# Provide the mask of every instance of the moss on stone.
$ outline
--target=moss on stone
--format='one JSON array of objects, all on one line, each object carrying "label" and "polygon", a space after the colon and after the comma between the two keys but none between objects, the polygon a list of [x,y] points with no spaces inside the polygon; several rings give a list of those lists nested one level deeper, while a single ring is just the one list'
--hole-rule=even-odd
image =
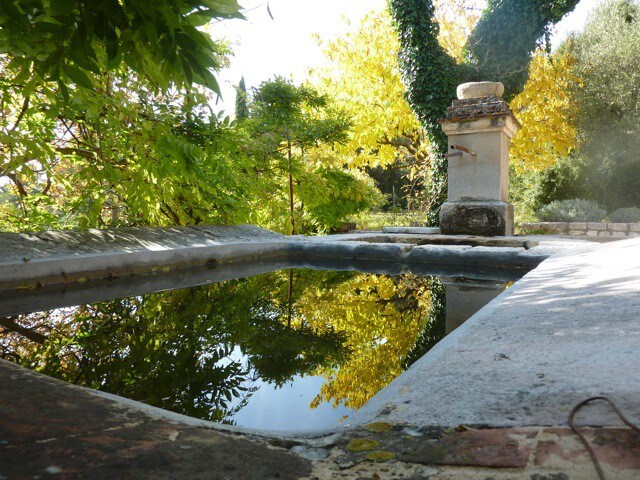
[{"label": "moss on stone", "polygon": [[389,430],[393,427],[393,424],[386,422],[374,422],[363,426],[363,428],[371,432],[379,433],[388,431]]},{"label": "moss on stone", "polygon": [[372,461],[387,461],[392,460],[396,458],[396,454],[392,452],[386,451],[374,451],[366,454],[365,459]]},{"label": "moss on stone", "polygon": [[374,440],[368,439],[352,439],[345,448],[348,450],[354,452],[360,452],[365,451],[372,450],[381,445],[380,443]]}]

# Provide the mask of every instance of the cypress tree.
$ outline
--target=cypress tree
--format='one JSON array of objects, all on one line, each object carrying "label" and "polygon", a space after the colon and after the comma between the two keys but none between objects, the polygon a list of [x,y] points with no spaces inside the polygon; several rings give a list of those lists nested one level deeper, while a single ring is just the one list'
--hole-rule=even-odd
[{"label": "cypress tree", "polygon": [[235,114],[236,120],[239,121],[249,118],[249,113],[247,97],[247,92],[244,77],[241,77],[240,81],[236,89]]}]

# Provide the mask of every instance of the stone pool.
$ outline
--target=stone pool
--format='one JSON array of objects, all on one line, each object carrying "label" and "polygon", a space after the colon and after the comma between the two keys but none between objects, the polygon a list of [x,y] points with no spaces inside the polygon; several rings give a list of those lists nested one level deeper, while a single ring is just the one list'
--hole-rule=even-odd
[{"label": "stone pool", "polygon": [[[152,275],[146,281],[162,279],[161,291],[146,293],[144,285],[125,278],[118,281],[84,282],[58,292],[53,287],[16,290],[0,299],[0,356],[51,376],[197,418],[263,430],[315,430],[348,425],[350,415],[446,335],[526,272],[522,269],[498,273],[477,271],[473,278],[464,275],[434,276],[408,272],[370,273],[353,270],[322,270],[306,268],[286,268],[240,278],[228,278],[214,266],[199,270],[186,270],[172,276]],[[198,284],[184,288],[185,277]]]}]

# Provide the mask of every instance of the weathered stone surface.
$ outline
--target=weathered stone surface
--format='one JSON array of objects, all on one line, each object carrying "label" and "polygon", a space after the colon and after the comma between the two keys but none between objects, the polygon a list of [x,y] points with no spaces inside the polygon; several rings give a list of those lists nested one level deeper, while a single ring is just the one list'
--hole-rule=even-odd
[{"label": "weathered stone surface", "polygon": [[599,231],[597,235],[599,237],[611,237],[613,233],[607,230],[601,230],[603,231]]},{"label": "weathered stone surface", "polygon": [[526,232],[536,231],[541,230],[541,223],[537,222],[538,223],[527,222],[519,224],[520,228]]},{"label": "weathered stone surface", "polygon": [[446,202],[442,207],[440,213],[440,227],[443,234],[468,234],[492,236],[512,235],[513,231],[513,205],[502,202]]},{"label": "weathered stone surface", "polygon": [[632,232],[640,232],[640,223],[630,223],[629,226],[629,231]]},{"label": "weathered stone surface", "polygon": [[92,394],[87,390],[34,373],[0,359],[0,382],[4,391],[12,394],[2,396],[2,421],[0,425],[0,478],[37,478],[47,473],[57,472],[61,478],[124,479],[137,480],[141,478],[171,479],[178,478],[201,479],[221,478],[242,480],[250,478],[279,478],[297,479],[307,475],[312,469],[309,461],[280,449],[268,447],[263,443],[209,429],[155,419],[143,411],[122,403]]},{"label": "weathered stone surface", "polygon": [[102,230],[42,232],[30,234],[16,234],[0,233],[0,288],[12,288],[23,286],[73,282],[79,278],[87,279],[146,273],[159,268],[178,268],[196,266],[229,260],[235,261],[283,257],[287,254],[287,237],[255,226],[244,225],[233,227],[222,226],[212,227],[173,227],[161,228],[143,227]]},{"label": "weathered stone surface", "polygon": [[587,223],[585,222],[569,222],[569,224],[568,225],[570,230],[583,230],[583,231],[587,229]]},{"label": "weathered stone surface", "polygon": [[462,84],[458,90],[460,99],[454,100],[447,110],[445,118],[440,121],[444,132],[447,136],[449,149],[462,155],[448,156],[448,183],[447,202],[442,208],[440,214],[441,231],[446,234],[513,235],[513,211],[505,206],[479,205],[474,203],[488,202],[506,205],[508,201],[509,167],[509,142],[521,127],[507,104],[500,96],[503,85],[489,82]]},{"label": "weathered stone surface", "polygon": [[[640,332],[640,239],[630,239],[593,246],[593,251],[550,258],[513,285],[454,331],[375,396],[350,419],[354,422],[368,423],[375,421],[412,424],[424,427],[479,424],[504,427],[518,425],[564,425],[572,406],[600,392],[610,395],[630,418],[640,418],[640,377],[637,373],[637,340]],[[581,411],[580,421],[590,425],[616,425],[619,421],[606,406],[594,405]]]},{"label": "weathered stone surface", "polygon": [[607,226],[608,230],[625,232],[629,230],[629,224],[627,223],[608,223]]},{"label": "weathered stone surface", "polygon": [[[601,465],[618,469],[634,469],[640,474],[640,435],[629,428],[605,428],[595,429],[582,427],[581,431],[586,437],[593,449]],[[543,430],[542,435],[535,454],[535,465],[554,467],[566,466],[568,464],[581,464],[590,460],[587,450],[572,430],[568,428],[548,428]]]},{"label": "weathered stone surface", "polygon": [[469,99],[479,97],[493,96],[501,98],[504,92],[504,84],[497,82],[481,81],[483,82],[470,82],[462,84],[457,87],[457,95],[458,99]]},{"label": "weathered stone surface", "polygon": [[[509,269],[532,268],[552,254],[575,248],[580,242],[566,240],[561,243],[537,238],[491,238],[459,235],[407,234],[351,234],[320,237],[287,237],[251,226],[231,227],[199,226],[186,229],[166,228],[148,228],[138,236],[132,234],[132,229],[92,230],[85,234],[92,251],[75,247],[85,238],[82,232],[67,231],[42,233],[42,238],[28,234],[0,234],[0,315],[12,315],[174,288],[198,285],[214,280],[221,281],[283,268],[317,266],[395,274],[409,269],[424,275],[446,275],[455,270],[475,279],[479,274],[513,281],[514,275]],[[467,255],[459,255],[458,245],[497,247],[485,251],[475,250]],[[413,245],[423,243],[440,247],[427,251]],[[490,267],[490,271],[480,272],[478,267]]]},{"label": "weathered stone surface", "polygon": [[551,233],[568,233],[569,228],[569,224],[566,222],[541,222],[541,228],[544,232]]},{"label": "weathered stone surface", "polygon": [[393,233],[408,234],[431,235],[440,234],[440,229],[437,227],[403,227],[391,226],[387,226],[382,228],[382,233]]},{"label": "weathered stone surface", "polygon": [[399,454],[398,458],[404,461],[429,465],[445,465],[468,466],[504,468],[522,468],[526,466],[531,450],[531,445],[521,445],[519,441],[511,437],[519,435],[517,430],[503,429],[489,429],[461,432],[456,432],[443,436],[435,441],[407,442],[406,450]]},{"label": "weathered stone surface", "polygon": [[599,231],[606,230],[607,226],[607,224],[606,223],[594,222],[588,222],[587,224],[587,228],[588,230],[592,230]]}]

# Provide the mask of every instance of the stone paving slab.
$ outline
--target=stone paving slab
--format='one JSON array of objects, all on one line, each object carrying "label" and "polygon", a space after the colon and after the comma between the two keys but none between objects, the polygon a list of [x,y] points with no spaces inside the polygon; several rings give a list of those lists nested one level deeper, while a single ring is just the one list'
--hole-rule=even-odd
[{"label": "stone paving slab", "polygon": [[45,478],[138,479],[142,478],[237,479],[263,478],[296,479],[306,476],[311,470],[310,462],[285,450],[235,435],[154,418],[143,411],[104,397],[93,395],[91,391],[40,375],[0,359],[0,384],[2,388],[2,419],[0,423],[0,479]]}]

